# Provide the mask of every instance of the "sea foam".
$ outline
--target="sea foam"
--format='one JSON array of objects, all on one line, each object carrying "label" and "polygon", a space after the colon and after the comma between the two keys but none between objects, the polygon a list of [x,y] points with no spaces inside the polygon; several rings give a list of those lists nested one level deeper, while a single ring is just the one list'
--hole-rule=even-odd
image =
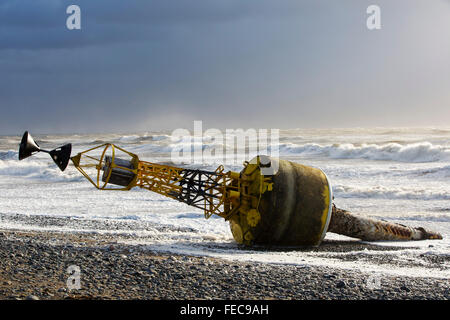
[{"label": "sea foam", "polygon": [[429,162],[446,161],[450,160],[450,148],[439,145],[435,145],[429,142],[422,142],[410,144],[389,143],[380,145],[376,144],[365,144],[357,145],[349,143],[345,144],[322,145],[314,143],[309,143],[301,145],[290,143],[279,144],[279,149],[281,155],[316,155],[325,156],[334,159],[354,159],[381,160],[418,163],[421,162]]}]

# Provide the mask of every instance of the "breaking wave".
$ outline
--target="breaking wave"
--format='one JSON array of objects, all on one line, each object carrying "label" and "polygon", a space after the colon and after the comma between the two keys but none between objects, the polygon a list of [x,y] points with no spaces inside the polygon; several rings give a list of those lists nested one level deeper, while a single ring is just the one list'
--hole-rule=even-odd
[{"label": "breaking wave", "polygon": [[17,161],[17,152],[13,160],[0,160],[0,176],[4,176],[22,177],[29,179],[45,180],[51,182],[63,182],[82,181],[84,178],[73,168],[68,167],[65,172],[61,172],[55,165],[53,162],[49,161],[35,160],[27,159],[27,161]]},{"label": "breaking wave", "polygon": [[439,145],[434,145],[428,142],[417,143],[404,145],[396,143],[389,143],[381,145],[373,144],[364,144],[360,145],[348,144],[338,144],[322,146],[318,144],[310,143],[302,145],[290,144],[280,144],[279,149],[280,154],[285,155],[293,155],[297,154],[326,156],[330,158],[339,159],[356,159],[379,160],[386,160],[402,162],[432,162],[450,160],[450,148]]},{"label": "breaking wave", "polygon": [[[280,143],[278,146],[278,152],[280,156],[316,156],[334,159],[359,159],[389,161],[417,163],[448,161],[450,160],[450,147],[435,145],[429,142],[421,142],[423,143],[403,144],[396,143],[378,144],[363,144],[359,145],[351,144],[344,144],[322,145],[314,143],[309,143],[301,145],[292,143]],[[158,141],[136,145],[134,149],[139,152],[166,153],[179,150],[189,151],[193,152],[195,147],[201,150],[212,150],[217,149],[221,152],[242,152],[242,150],[231,148],[225,144],[214,141],[207,143],[200,141],[172,141],[163,138],[162,141]],[[270,145],[267,151],[272,153],[276,150],[276,146]],[[133,139],[132,136],[126,139]]]},{"label": "breaking wave", "polygon": [[0,151],[0,160],[9,160],[18,159],[18,152],[13,151],[9,150],[10,151]]},{"label": "breaking wave", "polygon": [[384,199],[413,200],[450,200],[450,194],[445,190],[414,188],[400,188],[380,186],[355,187],[342,185],[333,186],[333,192],[336,197],[345,198],[361,198]]},{"label": "breaking wave", "polygon": [[132,135],[124,136],[120,137],[117,141],[121,143],[142,143],[148,141],[155,141],[170,140],[170,136],[162,134],[156,134],[154,135],[146,135],[142,136],[138,135]]}]

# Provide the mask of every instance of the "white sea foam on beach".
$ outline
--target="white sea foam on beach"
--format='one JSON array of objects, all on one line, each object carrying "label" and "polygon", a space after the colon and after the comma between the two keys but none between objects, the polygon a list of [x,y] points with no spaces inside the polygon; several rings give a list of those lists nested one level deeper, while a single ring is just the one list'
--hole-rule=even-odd
[{"label": "white sea foam on beach", "polygon": [[[422,265],[399,270],[387,265],[373,265],[362,259],[357,263],[340,259],[328,254],[292,250],[276,251],[246,250],[234,244],[227,222],[220,218],[204,219],[202,211],[145,190],[135,189],[128,192],[109,192],[96,190],[70,165],[63,174],[46,154],[40,154],[19,162],[17,151],[20,137],[0,136],[0,228],[73,232],[89,232],[127,235],[127,243],[147,245],[151,250],[222,257],[227,259],[307,265],[320,265],[393,274],[450,278],[448,265],[443,265],[441,269],[427,267],[425,258]],[[413,226],[422,226],[442,233],[444,240],[397,243],[388,244],[406,248],[397,251],[398,259],[414,259],[421,262],[421,255],[450,255],[450,129],[434,128],[387,128],[361,129],[304,129],[282,130],[280,134],[280,157],[297,162],[318,167],[325,171],[333,186],[336,206],[356,213]],[[169,161],[172,147],[187,141],[171,141],[169,132],[147,132],[143,133],[91,135],[33,135],[41,146],[48,149],[73,141],[73,154],[109,141],[138,154],[142,160],[161,162]],[[214,141],[194,141],[204,148],[214,148]],[[348,240],[348,238],[329,233],[326,239]],[[207,170],[215,169],[213,165],[197,166]],[[227,166],[226,170],[240,170],[240,166]]]}]

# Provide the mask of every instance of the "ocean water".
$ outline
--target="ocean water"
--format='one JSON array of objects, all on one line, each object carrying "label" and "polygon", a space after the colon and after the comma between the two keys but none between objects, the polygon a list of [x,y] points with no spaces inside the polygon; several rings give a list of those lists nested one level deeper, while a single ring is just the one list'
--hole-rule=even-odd
[{"label": "ocean water", "polygon": [[[62,173],[46,154],[39,154],[22,161],[18,161],[19,136],[0,136],[0,228],[5,229],[40,230],[71,232],[87,232],[126,235],[122,242],[147,246],[149,250],[221,257],[226,259],[307,265],[318,265],[413,276],[428,276],[450,278],[449,265],[430,269],[425,260],[422,267],[396,268],[365,263],[347,262],[335,259],[326,254],[292,250],[252,250],[240,247],[234,243],[227,223],[219,217],[204,219],[202,211],[151,192],[136,188],[128,192],[98,191],[71,165]],[[320,168],[326,173],[332,184],[335,205],[358,214],[414,226],[421,226],[440,232],[444,240],[378,243],[406,247],[396,253],[399,259],[418,259],[427,254],[450,256],[450,128],[356,128],[352,129],[301,129],[281,130],[278,147],[280,158]],[[138,132],[133,134],[45,135],[32,135],[42,148],[49,149],[71,142],[74,154],[105,142],[111,142],[139,155],[141,160],[156,162],[170,161],[170,151],[186,141],[171,139],[171,132]],[[325,239],[350,240],[345,237],[328,233]],[[196,140],[204,149],[213,148],[216,144]],[[241,164],[226,165],[227,170],[241,171]],[[193,165],[210,171],[215,165]]]}]

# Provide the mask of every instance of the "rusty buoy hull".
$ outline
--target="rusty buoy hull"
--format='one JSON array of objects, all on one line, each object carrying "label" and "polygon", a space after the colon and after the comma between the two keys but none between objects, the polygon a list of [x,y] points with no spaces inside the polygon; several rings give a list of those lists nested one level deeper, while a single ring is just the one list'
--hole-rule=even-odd
[{"label": "rusty buoy hull", "polygon": [[[316,246],[320,244],[326,234],[332,213],[332,191],[329,181],[324,172],[319,169],[284,160],[267,157],[272,165],[272,168],[276,162],[277,172],[270,177],[272,182],[271,191],[262,193],[257,208],[258,219],[256,224],[251,222],[250,215],[255,214],[255,210],[250,210],[248,214],[240,213],[230,221],[232,232],[235,240],[239,243],[263,245],[299,246],[308,245]],[[253,177],[261,175],[261,167],[256,167],[247,166],[241,173],[242,178],[251,171]],[[258,162],[254,158],[251,163]]]}]

